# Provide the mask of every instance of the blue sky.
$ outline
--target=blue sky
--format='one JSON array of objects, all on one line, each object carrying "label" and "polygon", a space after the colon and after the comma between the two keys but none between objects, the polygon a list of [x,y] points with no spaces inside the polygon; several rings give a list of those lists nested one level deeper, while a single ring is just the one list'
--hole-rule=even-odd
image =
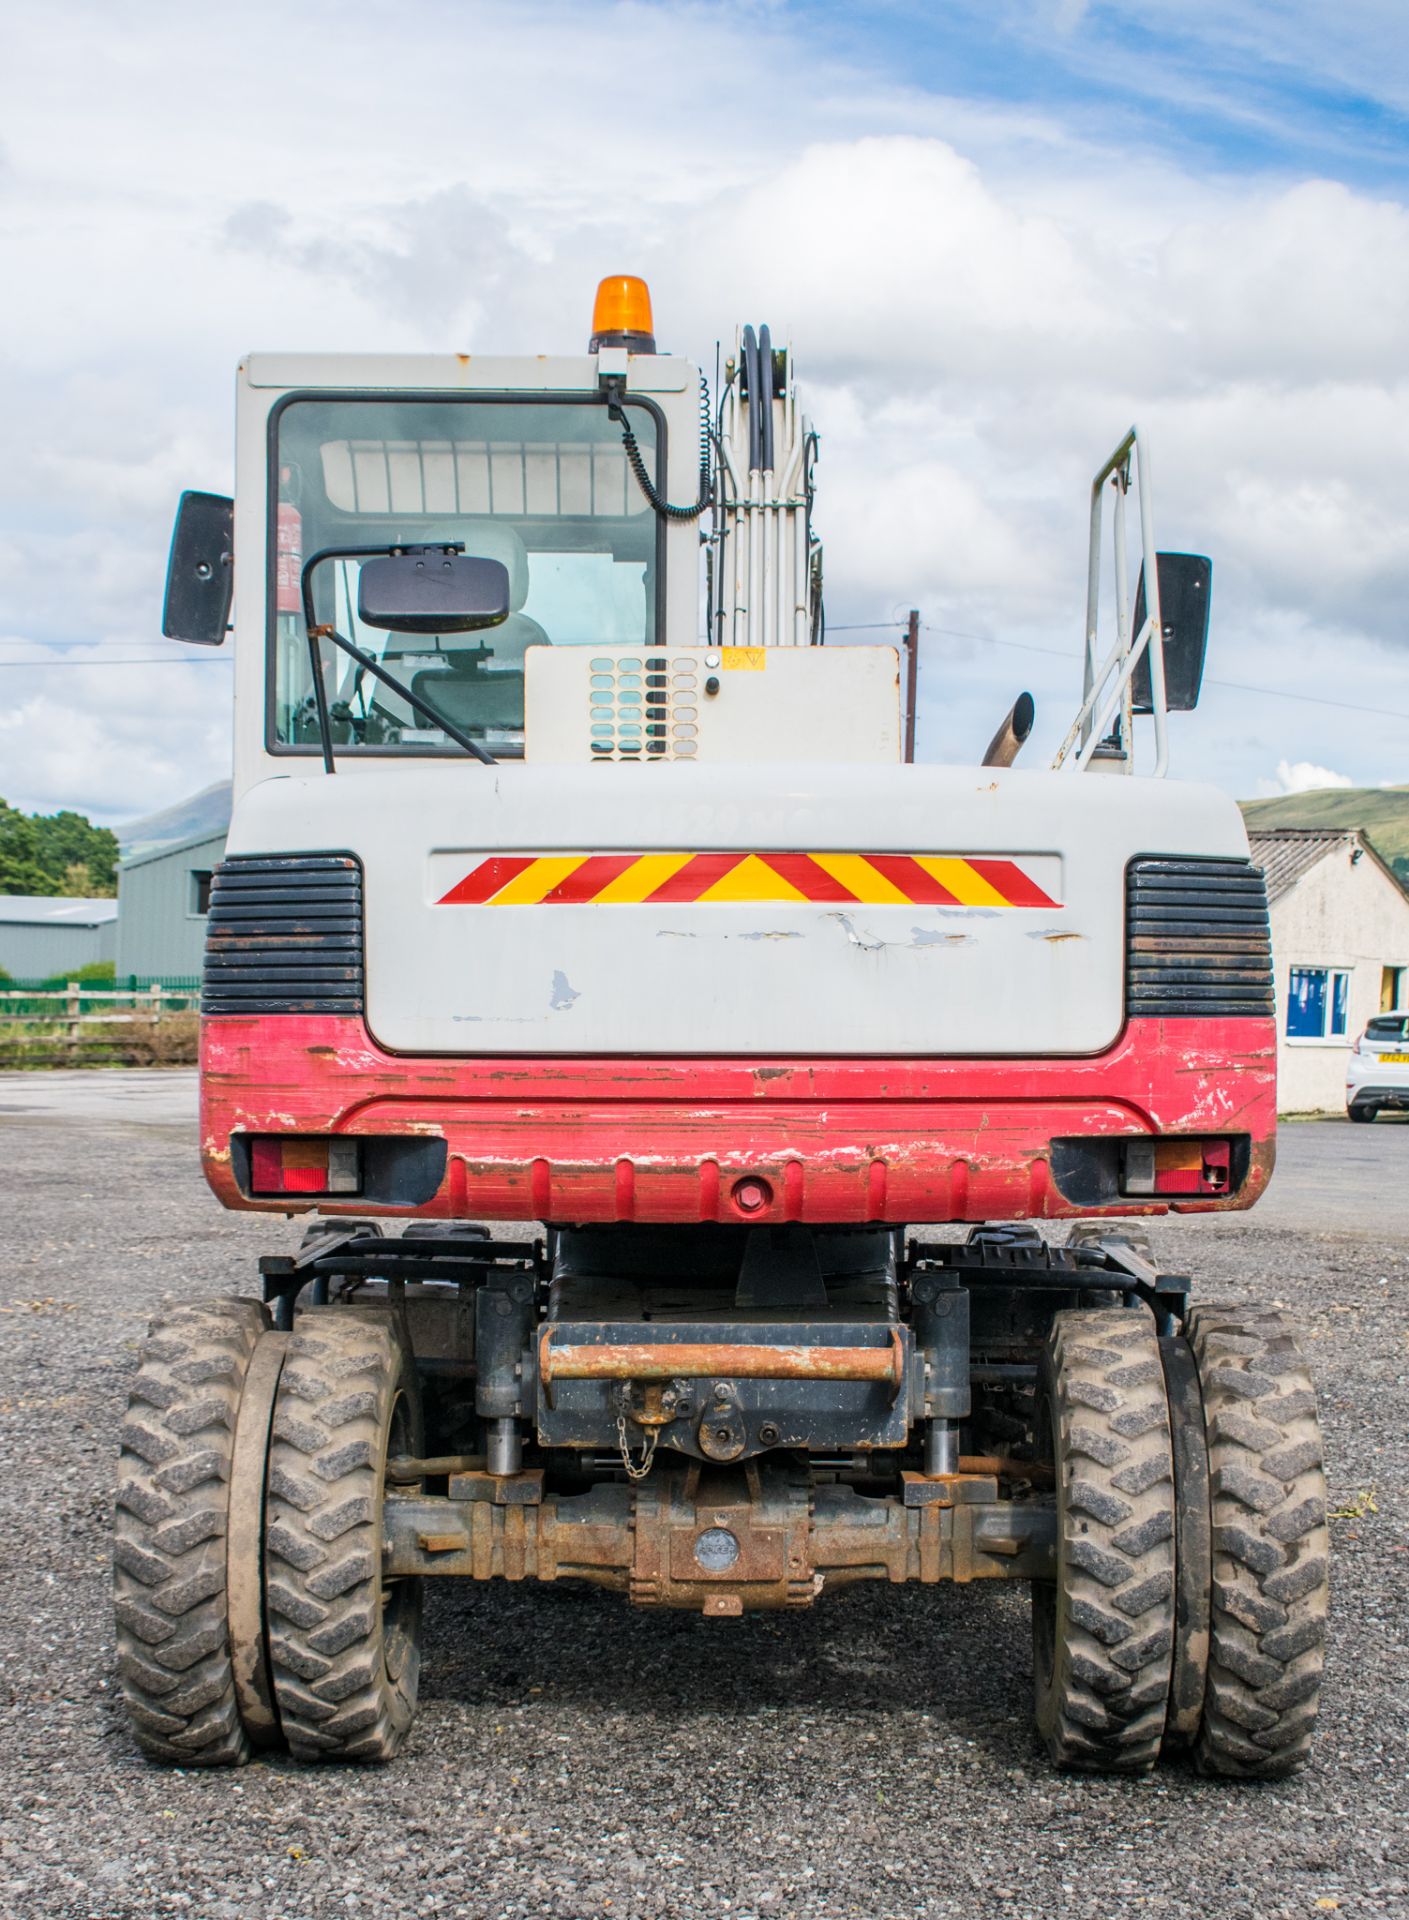
[{"label": "blue sky", "polygon": [[1329,7],[1322,4],[1148,0],[939,0],[938,5],[899,0],[864,7],[814,0],[788,10],[857,62],[895,81],[930,93],[1036,109],[1104,146],[1149,143],[1197,168],[1303,175],[1309,170],[1399,193],[1409,181],[1409,18],[1399,0]]},{"label": "blue sky", "polygon": [[940,760],[974,754],[1021,684],[1038,696],[1037,756],[1059,739],[1074,704],[1088,476],[1134,418],[1151,436],[1160,542],[1214,555],[1214,629],[1204,707],[1176,725],[1175,770],[1247,794],[1314,782],[1409,780],[1409,538],[1409,37],[1403,0],[1280,0],[836,4],[402,0],[390,60],[384,7],[369,0],[246,0],[238,12],[65,0],[11,16],[0,83],[0,229],[10,294],[0,308],[0,401],[10,452],[0,469],[0,795],[118,820],[179,799],[229,769],[229,664],[157,637],[171,508],[182,485],[229,488],[232,369],[247,349],[575,351],[599,274],[634,269],[651,278],[662,340],[710,365],[746,319],[794,339],[806,401],[823,437],[819,508],[835,627],[922,611],[927,626],[920,751]]}]

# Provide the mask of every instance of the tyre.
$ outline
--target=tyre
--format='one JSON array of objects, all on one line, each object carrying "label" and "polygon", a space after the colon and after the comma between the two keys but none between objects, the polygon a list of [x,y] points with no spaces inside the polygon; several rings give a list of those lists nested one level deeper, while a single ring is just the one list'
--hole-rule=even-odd
[{"label": "tyre", "polygon": [[1147,1772],[1158,1758],[1169,1696],[1174,1632],[1174,1500],[1168,1407],[1159,1348],[1152,1320],[1143,1308],[1060,1311],[1055,1317],[1040,1366],[1036,1409],[1038,1453],[1053,1461],[1057,1511],[1056,1579],[1032,1583],[1036,1724],[1053,1762],[1066,1768],[1121,1773]]},{"label": "tyre", "polygon": [[1321,1443],[1311,1379],[1289,1330],[1278,1312],[1236,1307],[1203,1307],[1190,1315],[1190,1337],[1199,1369],[1209,1447],[1212,1536],[1211,1641],[1203,1717],[1195,1747],[1195,1761],[1206,1774],[1273,1779],[1295,1772],[1307,1759],[1317,1713],[1329,1603],[1329,1549]]},{"label": "tyre", "polygon": [[114,1592],[120,1689],[140,1746],[153,1758],[189,1766],[237,1765],[248,1759],[252,1745],[237,1704],[227,1608],[227,1535],[232,1461],[242,1389],[256,1344],[269,1323],[266,1310],[250,1300],[222,1299],[171,1307],[153,1319],[143,1347],[123,1427],[114,1523]]},{"label": "tyre", "polygon": [[1348,1107],[1348,1117],[1352,1123],[1370,1123],[1376,1119],[1379,1109],[1368,1104]]},{"label": "tyre", "polygon": [[387,1454],[417,1454],[421,1448],[420,1418],[411,1359],[390,1319],[337,1307],[304,1313],[291,1336],[275,1406],[271,1439],[265,1585],[273,1688],[283,1732],[292,1751],[303,1758],[378,1762],[390,1759],[401,1746],[414,1715],[419,1674],[421,1582],[382,1580],[382,1517]]}]

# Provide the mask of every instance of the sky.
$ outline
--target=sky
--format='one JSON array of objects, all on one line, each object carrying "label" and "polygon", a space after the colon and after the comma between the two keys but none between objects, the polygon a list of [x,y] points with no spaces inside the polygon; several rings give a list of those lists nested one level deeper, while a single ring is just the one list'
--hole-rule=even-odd
[{"label": "sky", "polygon": [[879,639],[915,605],[923,618],[919,757],[972,761],[1019,690],[1033,691],[1040,719],[1024,763],[1050,756],[1078,702],[1090,477],[1133,420],[1149,441],[1158,543],[1214,558],[1213,624],[1202,706],[1172,720],[1173,771],[1245,797],[1318,785],[1409,782],[1409,33],[1401,0],[1121,0],[950,0],[477,4],[475,0],[278,0],[207,10],[155,0],[0,5],[0,795],[31,810],[73,806],[111,823],[172,803],[229,772],[230,660],[158,637],[171,514],[182,486],[230,490],[234,367],[247,349],[580,352],[598,277],[624,270],[649,278],[661,344],[712,367],[744,320],[792,340],[806,405],[822,437],[817,524],[826,544],[829,627]]}]

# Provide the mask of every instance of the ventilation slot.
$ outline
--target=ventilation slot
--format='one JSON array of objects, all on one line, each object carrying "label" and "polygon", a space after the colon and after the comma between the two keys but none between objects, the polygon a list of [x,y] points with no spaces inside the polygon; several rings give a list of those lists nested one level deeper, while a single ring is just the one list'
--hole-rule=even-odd
[{"label": "ventilation slot", "polygon": [[360,864],[349,854],[230,857],[216,867],[211,881],[202,1005],[205,1014],[361,1013],[363,1006],[363,884]]},{"label": "ventilation slot", "polygon": [[1127,872],[1127,1013],[1133,1017],[1271,1015],[1274,1010],[1272,963],[1265,880],[1262,871],[1246,859],[1142,859],[1132,861]]}]

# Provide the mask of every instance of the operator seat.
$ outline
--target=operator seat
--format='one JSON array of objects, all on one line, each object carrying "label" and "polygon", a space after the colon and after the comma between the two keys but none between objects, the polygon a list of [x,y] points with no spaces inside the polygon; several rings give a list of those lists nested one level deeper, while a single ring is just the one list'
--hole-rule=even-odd
[{"label": "operator seat", "polygon": [[521,611],[530,591],[528,552],[516,528],[502,522],[478,521],[467,524],[463,534],[466,555],[500,561],[509,576],[509,616],[497,627],[442,638],[436,652],[443,665],[423,668],[412,677],[411,690],[451,721],[465,728],[516,727],[523,724],[523,660],[528,646],[552,644],[540,623]]},{"label": "operator seat", "polygon": [[525,649],[533,644],[550,644],[548,635],[539,623],[521,611],[530,589],[528,552],[521,537],[513,525],[491,521],[474,521],[467,526],[464,535],[466,555],[496,560],[503,564],[509,576],[509,616],[502,625],[465,637],[466,643],[488,644],[493,650],[494,667],[521,666]]}]

